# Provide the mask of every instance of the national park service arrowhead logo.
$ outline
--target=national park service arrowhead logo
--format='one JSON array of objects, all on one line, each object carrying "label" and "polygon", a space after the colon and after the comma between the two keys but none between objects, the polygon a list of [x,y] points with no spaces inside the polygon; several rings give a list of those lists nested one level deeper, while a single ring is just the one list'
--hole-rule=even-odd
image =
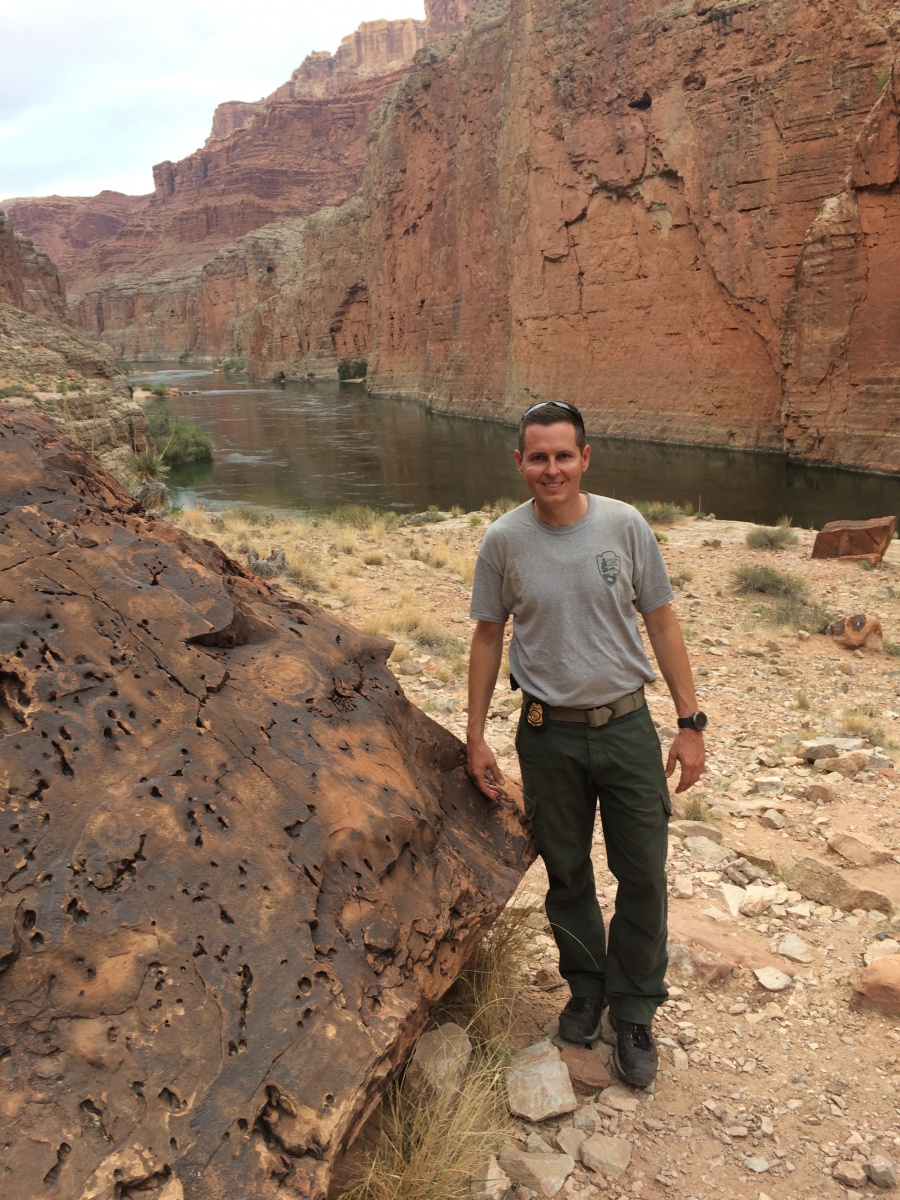
[{"label": "national park service arrowhead logo", "polygon": [[621,565],[621,560],[618,554],[612,551],[606,551],[597,557],[597,562],[600,573],[605,582],[611,587],[615,584],[619,574]]}]

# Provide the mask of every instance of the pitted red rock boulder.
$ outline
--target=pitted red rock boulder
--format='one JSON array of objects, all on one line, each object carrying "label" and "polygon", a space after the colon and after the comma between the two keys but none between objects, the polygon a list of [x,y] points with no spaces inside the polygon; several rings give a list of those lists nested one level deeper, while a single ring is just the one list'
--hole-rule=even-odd
[{"label": "pitted red rock boulder", "polygon": [[212,546],[142,514],[110,476],[41,417],[0,417],[0,1041],[3,1197],[30,1200],[51,1188],[59,1200],[263,1198],[279,1195],[325,1196],[334,1161],[359,1128],[439,998],[510,895],[530,858],[530,846],[513,802],[488,808],[466,779],[461,743],[408,703],[385,662],[389,645],[319,611],[285,600]]}]

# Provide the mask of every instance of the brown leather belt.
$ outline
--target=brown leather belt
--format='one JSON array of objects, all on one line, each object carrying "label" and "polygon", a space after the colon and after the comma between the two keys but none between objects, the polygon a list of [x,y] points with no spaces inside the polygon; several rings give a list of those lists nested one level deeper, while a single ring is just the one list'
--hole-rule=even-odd
[{"label": "brown leather belt", "polygon": [[635,711],[646,704],[643,684],[639,689],[615,701],[611,704],[587,709],[549,706],[528,696],[524,696],[523,709],[527,710],[532,703],[540,705],[542,718],[546,720],[579,723],[585,723],[592,728],[604,727],[609,721]]}]

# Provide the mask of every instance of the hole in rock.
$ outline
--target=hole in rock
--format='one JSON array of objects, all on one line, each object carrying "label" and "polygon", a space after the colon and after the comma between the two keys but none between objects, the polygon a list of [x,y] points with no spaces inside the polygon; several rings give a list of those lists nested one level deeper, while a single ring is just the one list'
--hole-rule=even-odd
[{"label": "hole in rock", "polygon": [[644,93],[638,98],[629,102],[628,107],[632,109],[643,111],[649,109],[652,104],[652,99],[648,91],[644,91]]}]

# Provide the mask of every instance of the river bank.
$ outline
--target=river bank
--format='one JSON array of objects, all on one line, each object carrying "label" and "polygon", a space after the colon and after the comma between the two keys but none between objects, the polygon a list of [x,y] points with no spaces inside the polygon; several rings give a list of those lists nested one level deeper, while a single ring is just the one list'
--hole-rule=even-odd
[{"label": "river bank", "polygon": [[[900,641],[900,543],[894,541],[883,564],[871,571],[854,564],[809,559],[813,533],[799,530],[797,543],[777,552],[748,549],[745,523],[681,518],[658,529],[694,666],[700,704],[710,717],[708,772],[688,797],[674,797],[676,816],[701,817],[724,852],[718,864],[687,841],[690,827],[673,824],[670,844],[671,926],[682,940],[670,943],[672,998],[656,1018],[664,1062],[653,1096],[642,1093],[618,1115],[596,1110],[597,1128],[629,1142],[632,1163],[621,1177],[608,1181],[580,1164],[561,1194],[581,1200],[629,1194],[646,1198],[726,1195],[734,1200],[846,1197],[838,1164],[861,1153],[900,1156],[900,1019],[850,1011],[850,993],[879,938],[899,938],[900,882],[900,782],[895,767],[900,736],[900,658],[874,646],[854,653],[837,647],[829,636],[767,621],[768,597],[735,593],[732,573],[746,564],[768,566],[804,585],[809,599],[835,614],[867,611],[880,617],[887,646]],[[209,513],[195,509],[175,518],[247,564],[271,559],[275,582],[288,595],[332,608],[353,624],[397,640],[391,663],[407,696],[455,734],[464,734],[469,590],[476,551],[491,518],[487,512],[463,513],[412,526],[345,513],[343,523],[263,519],[255,510]],[[528,1001],[518,1016],[517,1039],[523,1046],[555,1032],[554,1021],[564,999],[546,930],[526,968]],[[787,880],[779,899],[752,915],[730,912],[720,889],[732,879],[725,851],[765,867],[773,884]],[[852,775],[824,775],[796,753],[800,740],[844,732],[862,736],[875,758]],[[709,966],[724,935],[781,963],[794,980],[785,992],[767,992],[745,964],[716,979]],[[851,895],[882,896],[881,907],[845,908],[788,888],[808,857],[825,863]],[[493,700],[488,736],[506,775],[517,778],[513,740],[519,700],[502,677]],[[841,832],[882,847],[881,861],[862,867],[833,849]],[[664,749],[673,733],[675,713],[663,684],[647,691]],[[598,833],[595,860],[599,893],[607,906],[616,892]],[[552,1144],[572,1118],[512,1130],[523,1143],[536,1133]],[[806,946],[801,964],[778,953],[790,933]],[[540,895],[543,886],[538,863],[522,887]]]}]

